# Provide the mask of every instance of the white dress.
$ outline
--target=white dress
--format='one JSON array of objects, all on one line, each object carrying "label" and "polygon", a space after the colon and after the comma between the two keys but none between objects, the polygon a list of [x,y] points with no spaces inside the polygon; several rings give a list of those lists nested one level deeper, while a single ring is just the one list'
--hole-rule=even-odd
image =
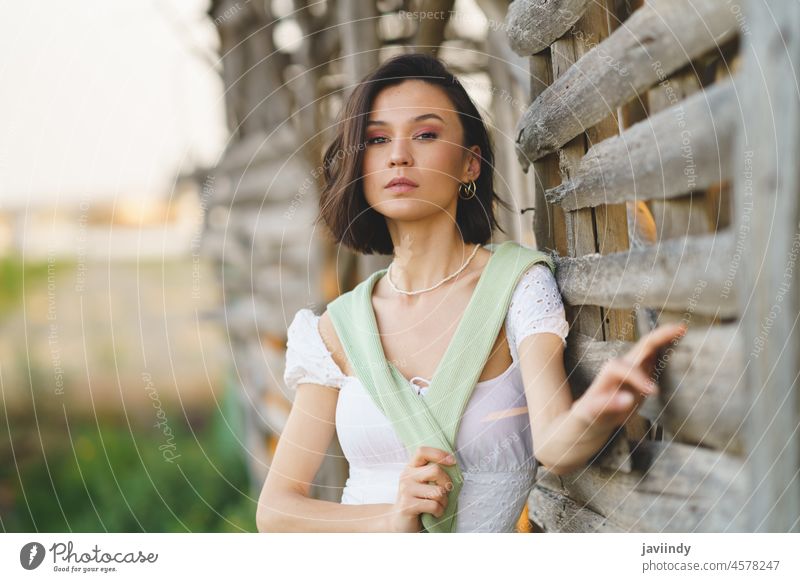
[{"label": "white dress", "polygon": [[[565,344],[569,329],[561,297],[554,276],[547,265],[538,262],[523,273],[513,293],[505,323],[512,363],[500,376],[477,383],[468,402],[456,436],[456,457],[465,480],[458,499],[456,532],[512,532],[534,483],[534,463],[531,434],[524,387],[518,363],[518,348],[522,340],[530,334],[547,332],[557,334]],[[306,307],[298,311],[289,327],[284,380],[292,392],[299,383],[315,383],[339,388],[335,422],[338,438],[351,469],[340,502],[345,504],[395,503],[400,474],[410,459],[409,453],[395,432],[390,422],[372,400],[357,377],[346,376],[334,361],[321,338],[318,327],[319,316]],[[408,387],[425,397],[427,380],[415,376]]]}]

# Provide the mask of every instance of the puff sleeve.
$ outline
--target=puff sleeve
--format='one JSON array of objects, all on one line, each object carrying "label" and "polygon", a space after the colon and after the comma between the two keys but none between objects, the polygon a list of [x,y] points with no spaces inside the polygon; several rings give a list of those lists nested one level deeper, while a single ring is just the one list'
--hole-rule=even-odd
[{"label": "puff sleeve", "polygon": [[293,320],[287,330],[287,344],[284,374],[284,381],[288,389],[293,392],[299,383],[315,383],[339,389],[346,378],[331,356],[319,333],[318,322],[320,317],[308,308],[303,308],[296,313]]},{"label": "puff sleeve", "polygon": [[535,333],[550,332],[562,337],[562,342],[565,346],[569,328],[564,307],[554,274],[545,263],[536,263],[522,274],[509,304],[508,319],[509,338],[516,350],[526,337]]}]

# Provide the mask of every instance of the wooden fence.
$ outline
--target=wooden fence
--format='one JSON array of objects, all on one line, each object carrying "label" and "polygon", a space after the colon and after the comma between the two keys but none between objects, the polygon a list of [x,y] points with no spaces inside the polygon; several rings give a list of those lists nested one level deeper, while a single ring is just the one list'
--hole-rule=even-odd
[{"label": "wooden fence", "polygon": [[584,392],[604,361],[621,353],[658,322],[686,321],[689,333],[659,359],[660,396],[650,399],[587,467],[561,477],[545,472],[528,499],[531,518],[547,531],[798,531],[800,515],[797,376],[799,364],[797,271],[792,267],[800,244],[797,159],[800,133],[797,78],[800,23],[797,5],[726,0],[649,0],[643,3],[590,0],[536,2],[518,0],[510,6],[505,23],[512,50],[529,57],[534,99],[516,126],[518,160],[536,179],[535,236],[540,247],[557,253],[557,278],[571,324],[566,360],[575,397]]}]

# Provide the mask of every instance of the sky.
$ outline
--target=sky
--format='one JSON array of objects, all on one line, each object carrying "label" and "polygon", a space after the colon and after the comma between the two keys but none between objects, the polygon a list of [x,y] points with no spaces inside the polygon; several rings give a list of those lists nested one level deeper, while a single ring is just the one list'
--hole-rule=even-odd
[{"label": "sky", "polygon": [[71,207],[85,200],[95,201],[123,197],[167,197],[178,171],[190,171],[196,164],[213,165],[227,142],[222,83],[214,69],[218,39],[212,23],[204,16],[207,0],[81,0],[73,3],[60,0],[0,0],[0,161],[0,211],[42,204]]}]

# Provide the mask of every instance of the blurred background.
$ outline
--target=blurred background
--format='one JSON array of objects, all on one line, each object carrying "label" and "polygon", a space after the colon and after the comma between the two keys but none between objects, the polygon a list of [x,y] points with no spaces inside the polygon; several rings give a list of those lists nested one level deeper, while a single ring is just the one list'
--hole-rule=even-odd
[{"label": "blurred background", "polygon": [[[5,531],[255,531],[255,503],[292,400],[282,382],[286,327],[299,307],[320,308],[366,274],[386,265],[389,257],[357,257],[339,249],[313,227],[320,185],[319,161],[333,121],[353,84],[391,55],[412,50],[437,52],[461,78],[493,129],[498,167],[497,190],[518,212],[499,216],[507,237],[533,244],[533,233],[519,210],[533,206],[532,177],[522,172],[514,154],[513,127],[531,99],[527,60],[511,52],[500,26],[509,2],[465,0],[445,2],[376,1],[126,0],[65,3],[3,1],[0,112],[0,335],[0,527]],[[339,500],[347,469],[336,442],[312,489],[317,498]],[[409,18],[405,10],[445,11],[426,19]]]},{"label": "blurred background", "polygon": [[221,291],[212,267],[198,251],[204,220],[200,191],[191,172],[213,163],[224,149],[228,134],[218,67],[218,36],[205,1],[116,1],[3,3],[0,120],[0,379],[3,411],[0,432],[0,521],[3,531],[251,531],[253,504],[241,440],[242,423],[232,390],[230,347],[215,314],[221,304]]}]

